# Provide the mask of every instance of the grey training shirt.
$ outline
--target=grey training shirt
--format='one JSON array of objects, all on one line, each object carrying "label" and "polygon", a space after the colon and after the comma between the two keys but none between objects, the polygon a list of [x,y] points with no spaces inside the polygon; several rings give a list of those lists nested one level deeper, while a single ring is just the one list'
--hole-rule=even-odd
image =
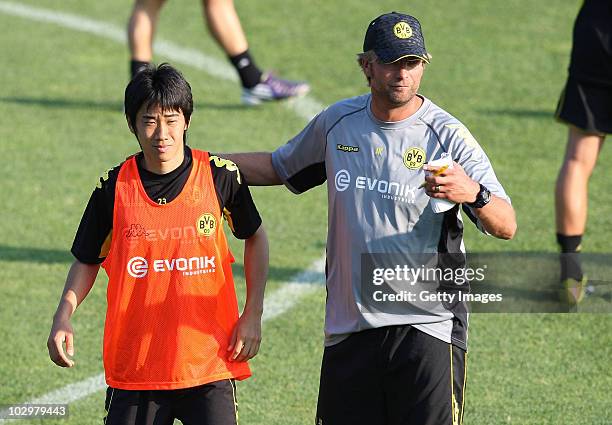
[{"label": "grey training shirt", "polygon": [[[421,253],[464,252],[460,208],[456,206],[447,212],[435,214],[430,206],[430,198],[420,186],[425,176],[422,164],[439,158],[446,152],[463,167],[470,177],[484,185],[496,196],[510,201],[494,172],[487,156],[466,128],[455,118],[422,96],[424,103],[412,116],[397,122],[383,122],[374,117],[370,109],[371,94],[339,101],[321,112],[296,137],[272,153],[273,166],[285,185],[294,193],[301,193],[326,181],[328,190],[327,289],[325,328],[326,345],[333,345],[355,332],[385,326],[410,324],[431,336],[466,349],[468,314],[465,309],[452,309],[440,304],[428,310],[407,306],[404,314],[367,311],[361,299],[361,257],[367,253]],[[466,208],[468,214],[482,230],[474,215]]]}]

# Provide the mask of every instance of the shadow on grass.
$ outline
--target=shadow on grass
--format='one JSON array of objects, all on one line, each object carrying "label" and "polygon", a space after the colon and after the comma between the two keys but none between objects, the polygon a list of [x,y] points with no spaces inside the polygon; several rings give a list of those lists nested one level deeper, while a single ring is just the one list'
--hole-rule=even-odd
[{"label": "shadow on grass", "polygon": [[[40,248],[24,247],[15,247],[0,244],[0,261],[11,262],[28,262],[42,264],[64,264],[69,265],[75,260],[70,252],[66,250],[60,250]],[[269,274],[272,279],[282,281],[288,281],[294,279],[294,277],[304,270],[296,267],[275,267],[271,266],[269,270]],[[236,262],[232,267],[234,277],[245,278],[243,264]],[[323,284],[323,277],[321,276],[321,284]]]},{"label": "shadow on grass", "polygon": [[36,106],[48,108],[67,109],[75,109],[100,110],[110,112],[123,112],[123,105],[119,102],[105,101],[58,98],[43,98],[21,97],[0,97],[0,102],[29,106]]},{"label": "shadow on grass", "polygon": [[517,109],[479,109],[478,112],[487,115],[491,115],[508,116],[516,118],[544,119],[554,119],[554,111],[548,110],[539,110]]},{"label": "shadow on grass", "polygon": [[17,262],[29,262],[45,264],[71,263],[74,259],[70,252],[65,250],[61,250],[26,247],[16,247],[0,244],[0,261]]},{"label": "shadow on grass", "polygon": [[[14,97],[0,97],[0,102],[5,103],[10,103],[28,106],[35,106],[47,108],[67,109],[96,110],[110,112],[116,112],[123,113],[123,106],[122,102],[94,100],[55,98]],[[195,109],[226,110],[246,110],[252,107],[238,103],[234,104],[208,103],[195,103]]]},{"label": "shadow on grass", "polygon": [[[562,305],[557,301],[559,288],[559,254],[548,252],[529,252],[512,251],[506,252],[470,253],[467,258],[470,268],[475,269],[482,266],[486,268],[487,280],[472,286],[472,293],[503,293],[505,302],[501,305],[493,304],[476,306],[475,312],[556,312],[567,311],[567,305]],[[582,305],[586,307],[593,305],[591,312],[610,313],[612,308],[612,253],[583,253],[581,256],[584,269],[589,277],[589,283],[594,291]],[[29,247],[16,247],[0,244],[0,261],[11,262],[26,262],[42,264],[69,264],[74,260],[70,251]],[[304,271],[297,267],[276,267],[272,264],[269,271],[270,279],[282,282],[292,281]],[[323,273],[310,273],[307,279],[309,283],[324,283]],[[235,277],[244,279],[244,265],[237,262],[232,267]]]}]

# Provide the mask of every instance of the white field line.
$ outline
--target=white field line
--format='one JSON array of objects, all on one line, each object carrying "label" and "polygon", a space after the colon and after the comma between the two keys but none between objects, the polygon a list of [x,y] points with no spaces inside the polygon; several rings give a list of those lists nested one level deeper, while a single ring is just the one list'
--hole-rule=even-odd
[{"label": "white field line", "polygon": [[[0,1],[0,12],[10,15],[40,22],[55,24],[62,27],[99,36],[99,37],[126,44],[125,30],[113,24],[81,16],[12,2]],[[323,270],[325,257],[314,262],[309,268],[295,276],[292,280],[273,293],[266,297],[263,321],[271,320],[289,310],[304,296],[315,291],[324,280]],[[193,49],[184,48],[169,41],[158,40],[155,44],[156,52],[174,62],[183,64],[206,72],[216,78],[233,81],[237,80],[234,70],[224,62]],[[104,374],[100,374],[68,385],[26,402],[30,404],[66,404],[79,400],[105,388]],[[308,121],[324,107],[311,97],[307,96],[284,103],[302,118]],[[0,419],[0,425],[8,421]]]},{"label": "white field line", "polygon": [[325,283],[325,277],[324,272],[326,259],[324,257],[315,261],[306,269],[296,275],[288,282],[283,285],[264,300],[264,313],[261,321],[271,320],[283,314],[294,306],[302,297],[311,293]]},{"label": "white field line", "polygon": [[[114,24],[78,15],[46,9],[28,5],[5,1],[0,1],[0,12],[10,15],[36,21],[58,25],[62,27],[91,34],[126,45],[126,30]],[[225,62],[194,49],[186,48],[166,40],[158,39],[155,43],[154,50],[171,61],[192,67],[203,71],[216,78],[238,82],[235,70]],[[311,97],[307,96],[291,100],[283,103],[303,119],[309,120],[323,109],[323,105]]]}]

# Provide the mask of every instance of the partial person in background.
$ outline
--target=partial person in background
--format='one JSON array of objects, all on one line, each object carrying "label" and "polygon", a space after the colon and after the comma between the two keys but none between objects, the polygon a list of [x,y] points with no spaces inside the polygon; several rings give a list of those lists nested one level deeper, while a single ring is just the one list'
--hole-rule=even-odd
[{"label": "partial person in background", "polygon": [[[257,105],[267,101],[280,100],[304,95],[311,89],[306,82],[298,82],[281,79],[270,73],[264,73],[255,63],[248,49],[248,44],[232,0],[202,0],[203,8],[209,31],[226,54],[239,75],[242,87],[242,103],[249,105]],[[166,0],[136,0],[128,27],[128,37],[131,56],[131,77],[152,61],[153,53],[153,40],[160,10],[164,4]]]},{"label": "partial person in background", "polygon": [[582,269],[580,258],[581,244],[587,221],[588,182],[606,135],[612,133],[612,3],[608,0],[585,0],[576,19],[573,34],[573,44],[567,82],[559,100],[556,115],[557,120],[568,125],[568,139],[564,161],[560,170],[556,185],[556,237],[561,250],[561,267],[562,297],[574,304],[580,302],[584,295],[587,278]]}]

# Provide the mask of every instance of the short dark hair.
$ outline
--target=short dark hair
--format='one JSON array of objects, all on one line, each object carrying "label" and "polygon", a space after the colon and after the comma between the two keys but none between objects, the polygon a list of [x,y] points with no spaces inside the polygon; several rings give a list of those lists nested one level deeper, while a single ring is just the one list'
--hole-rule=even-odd
[{"label": "short dark hair", "polygon": [[131,126],[135,129],[136,115],[143,105],[149,107],[159,105],[163,111],[179,110],[183,113],[186,123],[189,123],[193,108],[192,94],[190,85],[179,71],[167,63],[163,63],[158,66],[148,65],[135,75],[126,87],[124,101],[125,114]]}]

